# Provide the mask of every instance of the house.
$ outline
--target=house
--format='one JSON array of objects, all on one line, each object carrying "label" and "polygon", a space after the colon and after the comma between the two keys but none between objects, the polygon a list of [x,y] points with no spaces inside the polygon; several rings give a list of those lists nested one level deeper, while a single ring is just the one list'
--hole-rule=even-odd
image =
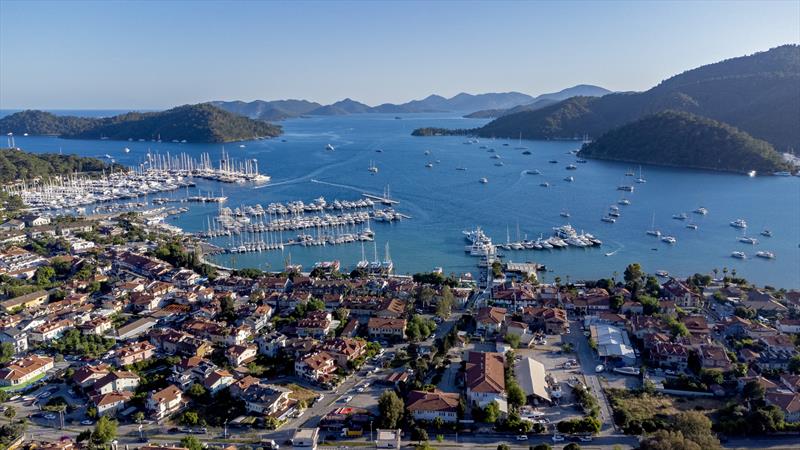
[{"label": "house", "polygon": [[292,447],[297,450],[317,450],[317,447],[319,435],[319,428],[298,428],[295,432],[292,441]]},{"label": "house", "polygon": [[34,380],[43,375],[54,367],[54,359],[46,356],[30,355],[30,356],[11,361],[7,366],[0,369],[0,386],[14,386],[27,383]]},{"label": "house", "polygon": [[12,219],[0,224],[0,231],[20,231],[25,229],[25,224],[22,220]]},{"label": "house", "polygon": [[548,404],[552,401],[549,393],[544,364],[530,357],[524,357],[514,363],[514,374],[518,382],[519,386],[525,393],[528,398],[538,402],[544,402]]},{"label": "house", "polygon": [[303,318],[298,321],[296,329],[297,335],[301,337],[309,336],[319,338],[326,336],[331,331],[332,317],[331,313],[326,311],[312,311]]},{"label": "house", "polygon": [[237,345],[229,347],[226,351],[226,357],[230,363],[234,367],[249,363],[255,359],[258,353],[258,346],[250,344],[252,345]]},{"label": "house", "polygon": [[158,391],[152,391],[149,395],[146,401],[146,408],[154,419],[159,421],[180,410],[183,406],[183,393],[176,385],[171,385]]},{"label": "house", "polygon": [[51,219],[49,217],[36,214],[25,214],[18,219],[22,220],[25,224],[25,225],[29,227],[42,226],[47,225],[51,223]]},{"label": "house", "polygon": [[467,399],[469,404],[483,408],[493,401],[497,401],[501,411],[507,411],[504,370],[504,359],[502,354],[487,352],[469,352],[467,360],[465,375],[465,382]]},{"label": "house", "polygon": [[273,416],[282,411],[286,410],[292,401],[290,398],[291,389],[271,384],[263,385],[259,383],[250,386],[241,393],[240,398],[244,401],[247,411],[268,416]]},{"label": "house", "polygon": [[401,439],[402,431],[399,429],[377,429],[376,435],[377,439],[375,441],[375,447],[379,449],[390,449],[399,450],[401,445]]},{"label": "house", "polygon": [[140,377],[136,374],[129,371],[115,371],[107,374],[95,382],[92,387],[92,391],[98,394],[107,394],[113,392],[120,392],[125,391],[134,392],[139,385]]},{"label": "house", "polygon": [[12,345],[14,349],[14,354],[20,354],[26,352],[28,349],[28,332],[19,328],[9,327],[2,327],[0,330],[0,343],[8,343]]},{"label": "house", "polygon": [[769,335],[763,336],[758,340],[764,345],[771,350],[792,352],[795,351],[795,346],[794,342],[792,338],[785,334],[779,334],[775,335]]},{"label": "house", "polygon": [[765,394],[765,400],[768,405],[776,405],[783,413],[785,422],[795,423],[800,422],[800,394],[791,392],[786,392],[778,391]]},{"label": "house", "polygon": [[725,350],[722,346],[709,344],[710,345],[701,345],[699,354],[701,359],[701,364],[704,369],[719,369],[726,371],[732,367],[730,359],[729,359]]},{"label": "house", "polygon": [[34,308],[43,305],[48,298],[48,291],[40,290],[0,302],[0,309],[7,314],[13,314],[18,309],[24,310]]},{"label": "house", "polygon": [[110,366],[106,364],[100,364],[98,365],[85,365],[76,369],[73,375],[72,380],[73,382],[82,388],[86,389],[94,385],[98,381],[110,373]]},{"label": "house", "polygon": [[91,402],[95,405],[98,416],[112,415],[118,411],[122,410],[127,402],[133,398],[133,392],[125,391],[120,392],[112,392],[96,395],[91,397]]},{"label": "house", "polygon": [[260,354],[273,358],[277,356],[279,351],[286,346],[287,338],[286,336],[276,331],[274,331],[266,335],[259,336],[256,340]]},{"label": "house", "polygon": [[598,324],[590,326],[591,339],[596,343],[597,354],[602,358],[608,358],[621,359],[626,365],[630,365],[634,364],[636,359],[635,352],[631,344],[627,333],[624,329],[609,325]]},{"label": "house", "polygon": [[650,350],[650,359],[654,364],[664,366],[671,366],[681,370],[685,369],[688,364],[688,359],[689,353],[686,348],[681,344],[666,342],[659,342]]},{"label": "house", "polygon": [[402,339],[405,337],[406,321],[405,319],[397,319],[373,317],[368,320],[368,332],[371,337],[391,339]]},{"label": "house", "polygon": [[776,325],[779,331],[786,333],[795,334],[800,333],[800,319],[781,318],[776,321]]},{"label": "house", "polygon": [[437,390],[431,392],[423,391],[413,391],[409,392],[406,403],[406,409],[411,413],[415,420],[433,422],[436,418],[440,418],[444,423],[455,423],[458,419],[458,408],[460,397],[458,393],[448,393]]},{"label": "house", "polygon": [[146,341],[140,341],[142,342],[133,343],[119,349],[116,353],[116,361],[118,366],[125,366],[150,359],[155,352],[155,346]]},{"label": "house", "polygon": [[482,307],[477,311],[476,318],[476,330],[478,333],[482,333],[486,335],[491,335],[500,332],[507,311],[505,308],[493,307]]},{"label": "house", "polygon": [[556,334],[554,335],[566,334],[569,330],[569,322],[567,317],[567,313],[564,309],[547,307],[529,307],[523,308],[523,320],[535,328],[543,330],[547,334]]},{"label": "house", "polygon": [[229,371],[218,369],[220,370],[215,370],[203,381],[203,385],[211,394],[215,394],[221,390],[233,384],[234,380],[233,376]]},{"label": "house", "polygon": [[145,333],[152,328],[158,323],[154,318],[144,317],[121,327],[116,330],[117,339],[122,340],[133,339]]},{"label": "house", "polygon": [[328,353],[323,351],[317,351],[309,354],[295,362],[295,374],[312,382],[323,384],[333,381],[336,368],[336,359]]},{"label": "house", "polygon": [[348,368],[348,362],[354,361],[366,354],[366,344],[362,339],[346,338],[329,339],[322,344],[321,349],[335,358],[337,366],[343,368]]},{"label": "house", "polygon": [[699,308],[703,306],[703,301],[702,297],[691,290],[687,284],[675,278],[671,278],[661,286],[664,291],[667,299],[675,302],[678,307],[685,308]]},{"label": "house", "polygon": [[624,314],[639,315],[644,313],[644,305],[641,303],[628,300],[624,302],[620,308],[620,313]]}]

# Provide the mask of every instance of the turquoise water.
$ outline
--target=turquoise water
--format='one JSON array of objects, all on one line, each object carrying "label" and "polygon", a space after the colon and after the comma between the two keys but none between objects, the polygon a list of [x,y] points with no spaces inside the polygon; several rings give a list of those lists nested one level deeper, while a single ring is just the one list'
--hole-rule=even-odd
[{"label": "turquoise water", "polygon": [[[380,193],[389,184],[393,198],[401,201],[395,208],[413,219],[394,224],[372,223],[380,253],[388,240],[397,272],[410,273],[442,266],[446,272],[475,272],[477,260],[465,255],[462,230],[481,225],[496,242],[505,242],[507,226],[514,241],[518,223],[521,237],[549,236],[551,228],[567,222],[604,240],[602,248],[541,251],[501,251],[512,261],[537,261],[551,269],[544,279],[570,276],[572,280],[621,274],[628,262],[640,262],[647,271],[664,270],[681,276],[726,267],[757,283],[800,288],[800,177],[747,177],[739,175],[646,166],[642,168],[647,184],[637,184],[623,173],[638,167],[612,162],[590,161],[571,172],[564,168],[576,158],[566,153],[579,147],[577,142],[545,141],[522,141],[532,155],[523,155],[516,141],[482,139],[479,144],[465,145],[463,137],[411,137],[412,129],[422,126],[464,128],[482,125],[486,120],[465,119],[445,114],[416,114],[396,120],[393,115],[362,115],[297,119],[281,122],[286,134],[278,139],[232,144],[224,146],[235,158],[258,158],[260,169],[273,177],[270,184],[260,187],[199,182],[200,189],[226,193],[229,207],[300,199],[307,203],[321,195],[329,199],[358,199],[362,192]],[[92,156],[113,155],[120,163],[135,164],[142,161],[147,151],[198,154],[205,151],[218,158],[222,145],[68,140],[46,137],[17,137],[16,144],[29,151],[75,153]],[[217,256],[220,264],[280,269],[290,251],[292,260],[307,267],[317,260],[339,259],[344,266],[352,266],[360,259],[361,247],[357,244],[322,247],[291,247],[283,252]],[[217,210],[214,205],[194,205],[189,212],[169,221],[191,232],[205,228],[206,217]],[[748,233],[760,240],[756,247],[736,241],[742,232],[729,226],[730,221],[742,217],[750,224]],[[624,194],[633,204],[619,207],[622,215],[614,225],[599,220]],[[654,213],[658,229],[677,238],[678,243],[672,247],[647,234]],[[759,249],[775,252],[776,260],[765,260],[754,256]],[[505,165],[497,168],[496,161],[482,145],[495,148]],[[620,183],[635,184],[635,193],[624,193],[615,189]],[[748,260],[736,260],[729,256],[735,250],[747,252]],[[691,217],[685,222],[672,219],[673,214],[685,212]],[[710,210],[706,217],[691,213],[700,205]],[[757,234],[767,226],[775,236],[768,239]],[[371,160],[380,168],[377,175],[366,171]],[[684,228],[689,220],[699,224],[698,231]],[[540,169],[541,175],[525,175],[526,169]],[[558,216],[563,209],[572,214],[568,220]],[[334,153],[323,149],[328,142],[336,147]],[[562,179],[570,174],[576,178],[571,184]],[[552,184],[548,189],[538,186],[543,180]],[[490,183],[481,185],[479,178],[486,177]]]}]

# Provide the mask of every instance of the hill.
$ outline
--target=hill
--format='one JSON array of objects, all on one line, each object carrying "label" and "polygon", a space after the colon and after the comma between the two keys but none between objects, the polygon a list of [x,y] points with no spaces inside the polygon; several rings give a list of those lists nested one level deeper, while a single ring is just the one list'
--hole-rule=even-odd
[{"label": "hill", "polygon": [[323,106],[310,111],[306,114],[313,115],[343,115],[365,113],[371,112],[372,108],[365,104],[353,100],[348,98],[329,105]]},{"label": "hill", "polygon": [[668,110],[679,110],[707,117],[730,124],[754,137],[769,142],[780,151],[800,148],[800,93],[800,45],[785,45],[768,51],[731,59],[693,69],[670,78],[647,91],[639,93],[616,93],[598,97],[573,97],[540,109],[502,116],[476,131],[480,136],[515,137],[522,133],[523,137],[534,139],[569,138],[581,137],[585,134],[596,137],[611,129],[653,113]]},{"label": "hill", "polygon": [[15,149],[0,149],[0,182],[5,183],[23,179],[29,180],[38,177],[48,177],[72,174],[77,172],[88,173],[116,170],[126,170],[124,167],[116,164],[110,165],[96,158],[83,157],[72,155],[46,154],[34,154]]},{"label": "hill", "polygon": [[28,133],[37,135],[54,134],[64,138],[87,139],[109,138],[114,140],[139,139],[186,140],[190,142],[225,142],[264,137],[273,137],[280,134],[280,128],[262,121],[253,120],[221,109],[208,103],[193,105],[184,105],[166,111],[145,113],[133,112],[105,118],[91,118],[68,116],[58,116],[40,111],[23,111],[0,119],[0,132]]},{"label": "hill", "polygon": [[685,112],[666,111],[646,116],[633,122],[607,132],[597,140],[582,147],[578,154],[583,157],[649,164],[745,173],[752,170],[762,173],[770,173],[779,170],[785,170],[786,166],[778,152],[767,142],[755,139],[748,134],[726,124]]},{"label": "hill", "polygon": [[216,106],[227,111],[254,119],[260,120],[275,121],[301,116],[313,110],[321,107],[321,104],[304,100],[299,100],[289,99],[272,101],[256,100],[251,102],[235,101],[215,101],[210,103]]},{"label": "hill", "polygon": [[465,116],[468,118],[494,118],[525,111],[533,111],[558,102],[574,96],[600,97],[613,92],[599,86],[591,85],[581,84],[552,93],[541,94],[530,102],[517,104],[513,107],[504,109],[492,109],[477,111]]}]

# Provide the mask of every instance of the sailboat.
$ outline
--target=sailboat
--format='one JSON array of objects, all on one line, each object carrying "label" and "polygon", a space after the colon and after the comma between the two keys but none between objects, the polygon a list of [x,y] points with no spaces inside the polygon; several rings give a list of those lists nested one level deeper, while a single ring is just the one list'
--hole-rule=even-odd
[{"label": "sailboat", "polygon": [[369,166],[368,171],[372,173],[378,173],[378,169],[375,165],[373,161],[370,161],[370,165]]},{"label": "sailboat", "polygon": [[637,183],[646,183],[646,179],[644,178],[642,172],[642,168],[640,164],[639,169],[639,176],[636,180]]},{"label": "sailboat", "polygon": [[650,230],[647,230],[645,234],[657,237],[661,236],[661,232],[655,228],[655,213],[653,213],[652,221]]},{"label": "sailboat", "polygon": [[517,149],[519,149],[524,150],[528,148],[524,146],[522,146],[521,141],[521,133],[522,135],[521,131],[519,134],[519,138],[518,145],[516,148]]}]

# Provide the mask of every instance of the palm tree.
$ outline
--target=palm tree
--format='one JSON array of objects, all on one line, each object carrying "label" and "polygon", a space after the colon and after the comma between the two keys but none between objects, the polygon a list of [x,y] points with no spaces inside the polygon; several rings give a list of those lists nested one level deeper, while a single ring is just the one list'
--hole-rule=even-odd
[{"label": "palm tree", "polygon": [[714,275],[715,281],[717,279],[719,270],[717,269],[719,268],[714,268],[712,272],[714,273]]}]

